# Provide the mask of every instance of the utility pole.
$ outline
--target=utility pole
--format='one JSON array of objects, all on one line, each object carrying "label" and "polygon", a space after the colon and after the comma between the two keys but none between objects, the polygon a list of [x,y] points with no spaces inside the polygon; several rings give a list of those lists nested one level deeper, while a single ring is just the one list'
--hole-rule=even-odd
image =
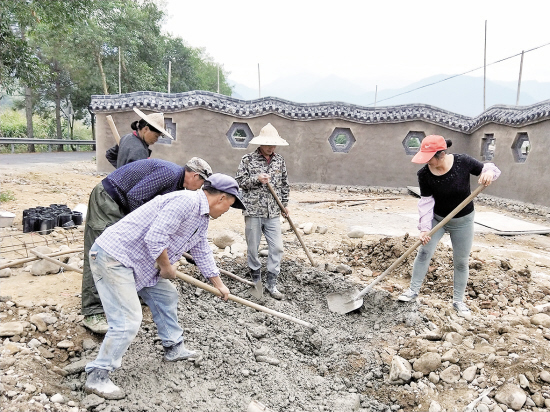
[{"label": "utility pole", "polygon": [[258,62],[258,84],[259,98],[261,98],[261,92],[260,75],[260,66]]},{"label": "utility pole", "polygon": [[374,108],[376,108],[377,98],[377,84],[375,87],[375,93],[374,104]]},{"label": "utility pole", "polygon": [[483,111],[485,111],[486,107],[486,54],[487,34],[487,20],[485,20],[485,35],[484,54],[484,73],[483,92]]},{"label": "utility pole", "polygon": [[118,82],[119,90],[119,94],[121,94],[121,54],[120,45],[118,48],[119,66],[119,77]]},{"label": "utility pole", "polygon": [[168,69],[168,93],[170,93],[171,87],[171,60],[169,60]]},{"label": "utility pole", "polygon": [[524,55],[524,51],[522,50],[520,65],[520,69],[519,73],[518,84],[517,92],[516,105],[517,107],[519,105],[520,93],[521,81],[522,75],[522,71]]},{"label": "utility pole", "polygon": [[220,91],[220,73],[219,64],[217,67],[217,92],[219,95]]}]

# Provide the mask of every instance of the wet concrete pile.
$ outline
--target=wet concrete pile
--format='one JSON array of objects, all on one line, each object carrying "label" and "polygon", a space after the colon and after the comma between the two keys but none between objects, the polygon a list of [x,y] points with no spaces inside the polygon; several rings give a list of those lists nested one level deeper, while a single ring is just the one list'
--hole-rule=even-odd
[{"label": "wet concrete pile", "polygon": [[[274,411],[402,411],[435,409],[460,410],[490,387],[496,387],[477,408],[478,412],[502,412],[522,401],[533,409],[550,405],[550,366],[547,362],[547,342],[550,338],[550,317],[546,313],[550,299],[548,287],[533,281],[537,277],[514,260],[500,259],[482,261],[474,251],[470,264],[471,275],[467,300],[475,315],[471,323],[457,317],[449,306],[452,277],[452,250],[443,244],[439,246],[418,302],[400,303],[387,290],[376,290],[365,297],[363,307],[344,316],[329,312],[325,296],[357,285],[357,274],[367,270],[374,273],[383,271],[415,241],[409,237],[397,237],[372,241],[342,242],[339,259],[354,268],[353,272],[328,272],[329,264],[314,268],[296,259],[283,260],[281,282],[286,299],[278,302],[267,296],[259,303],[317,325],[315,331],[218,298],[180,281],[180,318],[188,348],[201,351],[201,357],[192,362],[163,363],[163,351],[148,309],[144,306],[144,320],[139,333],[112,379],[127,391],[128,397],[119,401],[108,401],[82,392],[85,364],[95,356],[99,346],[81,326],[77,310],[68,310],[53,302],[25,307],[23,302],[0,302],[0,336],[4,337],[0,350],[0,403],[10,412],[19,410],[73,412],[98,411],[246,411],[251,400],[258,400]],[[414,255],[379,286],[407,284]],[[222,257],[219,262],[221,267],[243,277],[248,276],[244,258]],[[247,286],[225,278],[233,294],[248,298]],[[180,270],[201,279],[197,269],[183,261]],[[364,280],[362,287],[374,279],[371,275]],[[12,331],[5,330],[9,322]]]},{"label": "wet concrete pile", "polygon": [[[146,316],[139,334],[124,358],[122,368],[111,375],[113,380],[129,393],[125,400],[107,402],[112,411],[171,411],[175,410],[214,411],[244,411],[252,399],[258,400],[274,411],[305,411],[336,410],[387,411],[402,409],[396,396],[392,400],[373,395],[384,385],[384,376],[389,373],[387,355],[383,347],[396,339],[392,332],[397,325],[405,323],[412,329],[425,330],[426,323],[417,312],[411,312],[390,299],[388,292],[377,291],[366,298],[364,308],[345,316],[329,312],[325,298],[327,293],[352,286],[340,276],[292,262],[283,262],[281,281],[287,298],[280,302],[267,297],[262,303],[269,307],[305,320],[317,326],[316,331],[231,303],[226,303],[213,296],[185,284],[180,285],[180,320],[185,329],[186,346],[202,352],[197,361],[170,364],[162,363],[162,350],[153,321]],[[246,291],[242,284],[227,281],[234,293],[245,297]],[[233,263],[232,272],[245,276],[245,265]],[[185,271],[199,277],[195,268],[186,265]],[[73,375],[69,380],[83,381],[84,376]],[[89,358],[93,355],[91,351],[82,355]]]}]

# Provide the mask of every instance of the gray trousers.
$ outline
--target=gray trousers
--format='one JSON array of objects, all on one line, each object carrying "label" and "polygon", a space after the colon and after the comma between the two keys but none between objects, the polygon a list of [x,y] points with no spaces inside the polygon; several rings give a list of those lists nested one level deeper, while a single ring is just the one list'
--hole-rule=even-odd
[{"label": "gray trousers", "polygon": [[[410,288],[418,294],[428,269],[430,261],[440,240],[446,231],[450,234],[453,251],[454,276],[453,299],[454,302],[462,302],[463,300],[469,274],[469,257],[473,241],[474,233],[474,221],[475,211],[465,216],[452,219],[432,236],[430,241],[425,245],[421,246],[415,259],[413,267],[413,271]],[[434,214],[432,226],[433,228],[444,218]]]},{"label": "gray trousers", "polygon": [[109,195],[105,190],[101,182],[92,191],[90,196],[86,218],[84,237],[84,259],[82,283],[82,307],[81,314],[85,316],[104,313],[104,310],[97,290],[94,281],[90,267],[89,256],[89,252],[96,239],[100,236],[107,227],[112,225],[117,222],[125,216],[118,205]]},{"label": "gray trousers", "polygon": [[281,231],[280,218],[268,218],[245,216],[245,236],[247,244],[247,260],[249,268],[253,270],[257,270],[261,268],[261,263],[258,256],[258,251],[262,234],[263,233],[266,239],[268,246],[268,250],[267,271],[276,276],[280,273],[280,265],[283,253],[283,244]]}]

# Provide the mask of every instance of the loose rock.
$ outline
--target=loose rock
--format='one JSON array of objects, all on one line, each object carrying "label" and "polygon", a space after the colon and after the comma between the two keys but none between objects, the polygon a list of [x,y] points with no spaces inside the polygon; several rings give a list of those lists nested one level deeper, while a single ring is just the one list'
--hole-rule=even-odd
[{"label": "loose rock", "polygon": [[522,408],[525,403],[527,397],[525,392],[522,389],[515,385],[507,383],[500,387],[495,395],[495,400],[500,403],[504,404],[510,408],[514,410],[518,411]]}]

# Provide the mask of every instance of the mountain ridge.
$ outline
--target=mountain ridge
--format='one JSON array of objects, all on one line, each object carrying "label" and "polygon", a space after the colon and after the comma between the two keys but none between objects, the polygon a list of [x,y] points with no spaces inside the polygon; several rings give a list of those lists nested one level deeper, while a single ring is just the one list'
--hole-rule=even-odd
[{"label": "mountain ridge", "polygon": [[[477,116],[483,112],[483,77],[460,76],[444,81],[449,75],[441,74],[426,78],[403,87],[378,89],[376,106],[392,106],[406,104],[428,104],[455,113],[471,117]],[[323,77],[300,75],[284,77],[262,87],[262,97],[272,96],[299,103],[342,102],[366,107],[373,106],[375,99],[375,92],[355,82],[340,78],[334,75]],[[517,84],[513,82],[486,80],[486,108],[496,105],[516,106]],[[550,98],[550,83],[528,80],[521,83],[520,106],[528,106]],[[258,99],[258,90],[232,81],[234,88],[233,97],[245,100]]]}]

